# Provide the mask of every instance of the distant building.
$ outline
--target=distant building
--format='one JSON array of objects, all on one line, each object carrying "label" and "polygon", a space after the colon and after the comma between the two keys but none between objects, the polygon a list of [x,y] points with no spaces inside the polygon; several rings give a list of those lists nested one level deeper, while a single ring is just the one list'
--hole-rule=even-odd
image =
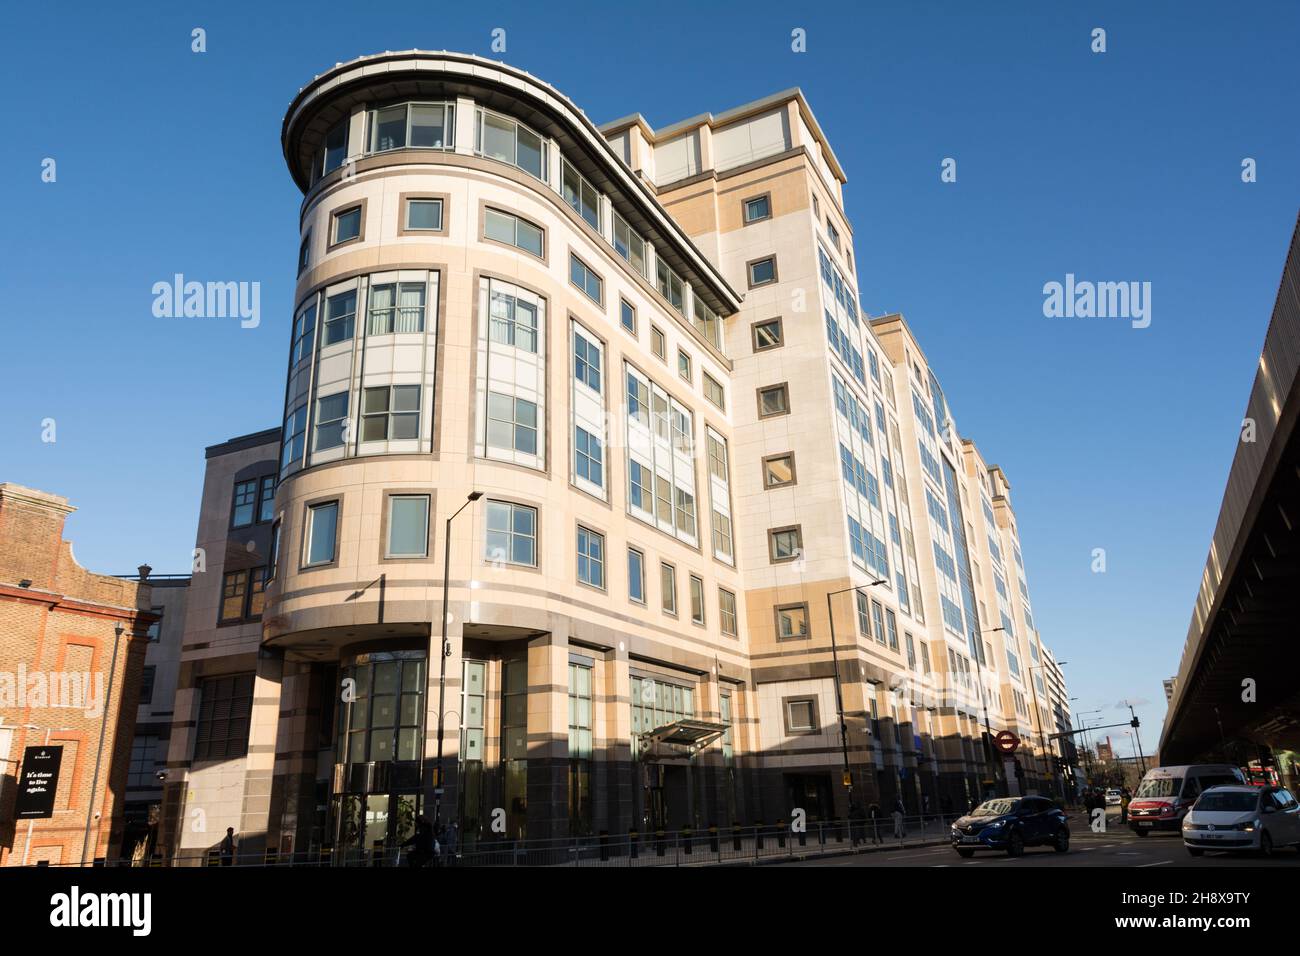
[{"label": "distant building", "polygon": [[1172,701],[1176,688],[1176,677],[1172,677],[1164,680],[1163,685],[1167,703]]},{"label": "distant building", "polygon": [[[91,573],[76,563],[70,543],[61,538],[66,517],[74,510],[66,498],[11,483],[0,484],[0,865],[75,864],[115,856],[122,841],[131,738],[120,715],[136,713],[151,622],[151,591],[144,568],[139,581]],[[51,815],[17,819],[17,804],[26,749],[43,746],[58,764]]]}]

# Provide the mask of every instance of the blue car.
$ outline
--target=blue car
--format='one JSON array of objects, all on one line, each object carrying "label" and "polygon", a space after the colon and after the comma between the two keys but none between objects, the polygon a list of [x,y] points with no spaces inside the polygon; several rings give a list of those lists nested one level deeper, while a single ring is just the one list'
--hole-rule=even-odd
[{"label": "blue car", "polygon": [[1050,846],[1058,853],[1069,852],[1070,834],[1067,817],[1052,801],[1042,797],[999,798],[983,802],[969,814],[956,820],[951,829],[952,846],[961,857],[971,857],[978,848],[1004,851],[1011,856],[1020,856],[1027,846]]}]

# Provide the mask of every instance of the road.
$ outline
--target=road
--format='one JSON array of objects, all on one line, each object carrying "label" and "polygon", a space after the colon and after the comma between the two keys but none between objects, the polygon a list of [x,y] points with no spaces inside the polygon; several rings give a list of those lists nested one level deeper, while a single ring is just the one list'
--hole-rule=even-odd
[{"label": "road", "polygon": [[1263,859],[1253,855],[1210,852],[1199,858],[1190,857],[1177,834],[1155,834],[1141,838],[1111,822],[1106,833],[1091,833],[1081,815],[1071,815],[1071,850],[1063,855],[1047,847],[1030,847],[1019,859],[985,849],[970,859],[962,859],[948,846],[924,847],[895,851],[813,859],[773,865],[789,866],[894,867],[1165,867],[1196,867],[1280,866],[1300,870],[1300,852],[1293,848],[1276,851],[1272,859]]}]

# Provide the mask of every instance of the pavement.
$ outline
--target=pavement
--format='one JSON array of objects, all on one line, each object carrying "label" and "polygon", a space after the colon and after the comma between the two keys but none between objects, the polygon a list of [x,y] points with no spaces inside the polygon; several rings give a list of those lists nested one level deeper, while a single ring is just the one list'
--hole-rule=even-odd
[{"label": "pavement", "polygon": [[1000,852],[985,850],[968,859],[960,858],[950,846],[911,847],[856,855],[830,856],[768,865],[784,866],[855,867],[1084,867],[1287,867],[1300,870],[1300,851],[1294,848],[1277,850],[1270,860],[1252,854],[1209,851],[1199,858],[1189,856],[1178,833],[1155,833],[1139,838],[1125,826],[1119,825],[1117,816],[1109,819],[1106,833],[1094,833],[1082,814],[1070,814],[1071,850],[1063,855],[1048,847],[1028,847],[1022,857],[1014,858]]}]

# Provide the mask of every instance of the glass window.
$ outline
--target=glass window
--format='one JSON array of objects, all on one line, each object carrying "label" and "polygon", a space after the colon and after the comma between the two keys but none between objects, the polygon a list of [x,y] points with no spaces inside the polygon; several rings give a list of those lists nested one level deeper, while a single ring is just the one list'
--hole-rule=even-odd
[{"label": "glass window", "polygon": [[146,665],[143,669],[139,703],[144,704],[151,704],[153,693],[156,677],[156,665]]},{"label": "glass window", "polygon": [[424,331],[424,317],[426,284],[422,282],[383,283],[372,286],[369,292],[369,318],[367,334],[372,335],[399,333],[416,333]]},{"label": "glass window", "polygon": [[454,108],[440,104],[410,104],[410,129],[409,146],[417,148],[444,148],[449,145],[451,124],[449,121]]},{"label": "glass window", "polygon": [[160,641],[164,608],[160,606],[153,606],[149,609],[158,619],[149,625],[147,632],[148,641],[152,643],[156,643]]},{"label": "glass window", "polygon": [[386,557],[427,557],[428,551],[429,495],[389,495],[388,503]]},{"label": "glass window", "polygon": [[309,262],[310,248],[310,232],[303,237],[300,247],[297,272],[300,275],[306,268]]},{"label": "glass window", "polygon": [[660,258],[656,255],[656,283],[659,293],[680,313],[685,314],[684,299],[684,284],[678,275]]},{"label": "glass window", "polygon": [[677,363],[679,375],[689,383],[692,379],[692,363],[689,355],[683,351],[679,350]]},{"label": "glass window", "polygon": [[516,451],[531,455],[537,455],[537,406],[533,402],[490,391],[488,397],[487,445],[492,448]]},{"label": "glass window", "polygon": [[721,322],[719,318],[703,301],[698,295],[693,295],[693,314],[692,323],[702,336],[716,348],[721,349],[722,345],[721,334]]},{"label": "glass window", "polygon": [[276,483],[274,475],[268,475],[261,479],[259,490],[259,502],[258,519],[259,523],[270,521],[274,518],[274,495]]},{"label": "glass window", "polygon": [[731,519],[716,509],[712,510],[712,541],[715,555],[721,555],[730,560],[733,556],[733,539]]},{"label": "glass window", "polygon": [[293,342],[291,350],[291,359],[293,366],[297,365],[306,358],[310,358],[313,350],[316,319],[316,305],[314,300],[300,311],[295,320]]},{"label": "glass window", "polygon": [[599,394],[602,390],[601,361],[600,347],[575,329],[574,336],[574,374],[576,380]]},{"label": "glass window", "polygon": [[578,569],[578,581],[593,586],[604,589],[604,535],[580,526],[577,533]]},{"label": "glass window", "polygon": [[347,147],[349,119],[345,118],[336,124],[326,135],[324,146],[323,165],[322,173],[328,173],[344,164],[348,151]]},{"label": "glass window", "polygon": [[815,701],[813,698],[798,698],[785,701],[786,729],[787,733],[805,733],[814,731],[818,729],[817,725]]},{"label": "glass window", "polygon": [[326,303],[323,345],[327,346],[353,338],[357,299],[357,290],[349,290],[326,298]]},{"label": "glass window", "polygon": [[723,386],[719,383],[711,376],[707,372],[703,372],[703,379],[705,395],[708,400],[720,409],[725,409],[725,394]]},{"label": "glass window", "polygon": [[737,624],[736,597],[734,593],[725,589],[719,588],[720,630],[725,636],[737,636]]},{"label": "glass window", "polygon": [[773,348],[780,347],[783,343],[783,333],[781,319],[773,319],[758,323],[753,326],[753,347],[755,352]]},{"label": "glass window", "polygon": [[540,258],[544,256],[544,234],[541,227],[512,214],[488,208],[485,210],[484,227],[484,234],[486,238],[512,245]]},{"label": "glass window", "polygon": [[319,451],[341,446],[344,442],[344,430],[348,415],[349,393],[345,391],[318,399],[317,404],[314,450]]},{"label": "glass window", "polygon": [[258,483],[256,479],[236,483],[234,487],[234,496],[231,527],[238,528],[248,526],[254,523],[258,487]]},{"label": "glass window", "polygon": [[374,152],[403,148],[406,144],[407,118],[407,106],[403,104],[374,111],[370,113],[371,141],[370,150]]},{"label": "glass window", "polygon": [[333,501],[308,506],[305,552],[307,566],[330,563],[335,560],[339,502]]},{"label": "glass window", "polygon": [[644,553],[634,548],[628,548],[628,576],[629,598],[638,603],[645,604],[645,584]]},{"label": "glass window", "polygon": [[362,426],[362,441],[415,439],[419,437],[420,385],[395,385],[391,386],[368,387],[364,391]]},{"label": "glass window", "polygon": [[361,206],[357,206],[334,213],[334,227],[333,244],[337,244],[354,239],[359,238],[361,225]]},{"label": "glass window", "polygon": [[250,571],[250,579],[249,596],[246,617],[250,619],[259,618],[263,612],[265,597],[265,589],[268,576],[266,568],[255,568]]},{"label": "glass window", "polygon": [[243,617],[248,588],[248,570],[241,570],[224,573],[223,580],[222,601],[220,615],[221,622],[239,620]]},{"label": "glass window", "polygon": [[801,535],[798,528],[786,528],[769,531],[770,558],[774,561],[792,560],[801,554]]},{"label": "glass window", "polygon": [[748,269],[750,286],[758,286],[773,283],[776,279],[776,265],[774,257],[769,257],[750,263]]},{"label": "glass window", "polygon": [[527,127],[506,116],[479,110],[478,151],[482,155],[514,165],[541,180],[546,181],[545,154],[542,137]]},{"label": "glass window", "polygon": [[788,397],[788,390],[786,384],[766,387],[759,390],[759,418],[768,417],[789,413]]},{"label": "glass window", "polygon": [[770,195],[765,195],[746,200],[744,204],[744,222],[749,223],[769,218],[771,214]]},{"label": "glass window", "polygon": [[771,457],[764,460],[764,483],[766,488],[773,488],[795,483],[795,475],[794,454],[790,453]]},{"label": "glass window", "polygon": [[715,436],[711,429],[706,429],[707,434],[708,462],[710,474],[724,483],[728,481],[728,466],[727,447],[725,441]]},{"label": "glass window", "polygon": [[663,611],[669,614],[676,615],[677,607],[675,568],[667,563],[661,563],[661,602]]},{"label": "glass window", "polygon": [[648,277],[645,250],[645,241],[616,211],[613,215],[614,227],[613,231],[614,241],[614,247],[617,253],[630,263],[637,272],[643,276]]},{"label": "glass window", "polygon": [[703,625],[705,621],[704,592],[704,585],[702,579],[693,574],[689,576],[689,584],[691,608],[691,619],[693,623]]},{"label": "glass window", "polygon": [[562,172],[561,193],[566,202],[586,221],[596,230],[600,231],[600,193],[566,160],[562,160]]},{"label": "glass window", "polygon": [[492,342],[512,346],[531,353],[536,353],[538,334],[538,308],[534,303],[501,291],[494,285],[490,297],[490,320],[489,333]]},{"label": "glass window", "polygon": [[603,451],[600,440],[579,426],[575,426],[575,473],[577,477],[584,479],[599,487],[603,487]]},{"label": "glass window", "polygon": [[635,336],[637,332],[636,312],[635,308],[624,299],[620,299],[620,321],[623,328]]},{"label": "glass window", "polygon": [[575,255],[571,253],[570,262],[570,278],[572,283],[582,290],[594,301],[599,304],[603,304],[603,279],[591,270]]},{"label": "glass window", "polygon": [[439,199],[409,199],[406,204],[406,210],[405,229],[411,231],[440,231],[443,227],[443,201]]},{"label": "glass window", "polygon": [[666,360],[666,339],[664,333],[657,326],[652,326],[652,346],[654,354],[662,360]]},{"label": "glass window", "polygon": [[488,500],[486,508],[487,526],[484,557],[488,562],[513,564],[532,567],[536,565],[536,532],[537,512],[535,508],[505,502]]},{"label": "glass window", "polygon": [[281,467],[283,468],[294,462],[301,461],[304,452],[306,416],[307,408],[303,404],[286,416],[282,440],[282,458]]},{"label": "glass window", "polygon": [[806,603],[779,606],[775,609],[776,631],[778,639],[793,639],[804,638],[808,636],[808,613]]}]

